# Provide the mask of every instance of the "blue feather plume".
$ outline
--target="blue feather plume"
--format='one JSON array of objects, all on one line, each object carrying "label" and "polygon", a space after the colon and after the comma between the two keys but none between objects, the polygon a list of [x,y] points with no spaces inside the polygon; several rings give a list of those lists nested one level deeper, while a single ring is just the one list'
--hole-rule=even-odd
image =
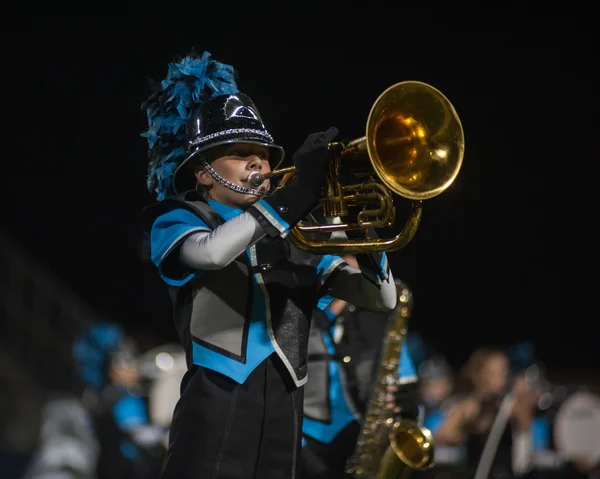
[{"label": "blue feather plume", "polygon": [[238,93],[234,67],[213,60],[210,52],[204,52],[200,57],[194,52],[175,62],[169,63],[167,77],[160,82],[148,100],[142,107],[147,113],[148,129],[140,135],[147,139],[149,148],[149,162],[147,176],[147,187],[150,192],[154,192],[160,201],[173,194],[172,179],[174,171],[185,158],[185,126],[196,106],[218,95]]}]

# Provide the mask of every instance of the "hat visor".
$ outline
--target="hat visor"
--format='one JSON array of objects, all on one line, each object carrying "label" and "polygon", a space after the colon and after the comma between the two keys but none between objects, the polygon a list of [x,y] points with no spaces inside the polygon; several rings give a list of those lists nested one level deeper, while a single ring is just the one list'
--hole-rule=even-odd
[{"label": "hat visor", "polygon": [[269,162],[272,170],[279,168],[283,161],[285,155],[284,150],[281,146],[267,143],[261,140],[241,139],[228,139],[206,145],[195,150],[188,156],[187,156],[176,169],[173,174],[173,187],[176,194],[191,190],[196,188],[196,180],[193,173],[186,167],[192,159],[203,152],[205,152],[219,146],[235,143],[240,143],[253,144],[267,147],[270,151]]}]

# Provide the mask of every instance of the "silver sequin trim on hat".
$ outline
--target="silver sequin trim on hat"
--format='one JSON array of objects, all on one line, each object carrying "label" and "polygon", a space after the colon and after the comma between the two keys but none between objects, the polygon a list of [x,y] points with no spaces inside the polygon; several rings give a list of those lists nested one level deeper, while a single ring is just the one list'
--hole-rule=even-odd
[{"label": "silver sequin trim on hat", "polygon": [[221,131],[206,135],[200,138],[196,138],[188,143],[191,145],[197,145],[213,139],[221,137],[226,135],[237,134],[250,134],[257,135],[266,139],[273,144],[274,140],[268,132],[261,130],[245,128],[238,128],[236,129],[230,129]]},{"label": "silver sequin trim on hat", "polygon": [[235,184],[225,179],[216,172],[208,162],[204,159],[202,159],[201,162],[204,169],[219,183],[225,187],[239,193],[244,194],[248,194],[258,196],[264,196],[269,192],[267,191],[264,192],[258,189],[252,189],[243,187]]}]

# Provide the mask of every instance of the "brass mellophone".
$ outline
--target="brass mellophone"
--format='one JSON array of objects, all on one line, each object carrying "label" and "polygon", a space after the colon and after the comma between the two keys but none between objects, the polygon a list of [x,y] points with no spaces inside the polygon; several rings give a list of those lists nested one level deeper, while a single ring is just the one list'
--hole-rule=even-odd
[{"label": "brass mellophone", "polygon": [[[325,188],[319,202],[325,219],[340,218],[341,224],[320,224],[311,217],[293,227],[290,233],[290,240],[301,249],[321,254],[354,254],[369,251],[395,251],[407,245],[417,231],[422,213],[422,201],[436,196],[443,192],[453,183],[462,166],[465,145],[463,129],[459,117],[450,101],[434,87],[418,81],[404,81],[391,86],[380,95],[372,106],[367,122],[366,135],[346,143],[331,143],[329,147],[331,154]],[[395,219],[394,194],[412,200],[413,208],[400,233],[393,238],[338,239],[315,239],[313,233],[325,233],[392,226]],[[295,174],[294,166],[263,174],[253,171],[248,178],[249,184],[256,188],[269,178],[283,176],[279,188],[289,183]],[[358,181],[353,184],[341,184],[339,177],[341,167],[347,168]],[[350,208],[358,208],[357,221],[353,223],[344,223]]]}]

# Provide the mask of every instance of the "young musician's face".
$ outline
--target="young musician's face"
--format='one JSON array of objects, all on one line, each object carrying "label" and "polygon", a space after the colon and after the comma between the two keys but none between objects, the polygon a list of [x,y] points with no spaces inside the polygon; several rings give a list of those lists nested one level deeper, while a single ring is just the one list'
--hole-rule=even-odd
[{"label": "young musician's face", "polygon": [[483,394],[496,395],[501,394],[504,390],[508,382],[509,366],[508,357],[498,354],[489,357],[483,365],[478,375],[477,387]]},{"label": "young musician's face", "polygon": [[[211,153],[209,160],[215,158],[210,163],[213,169],[223,178],[236,185],[246,188],[251,188],[248,182],[248,176],[253,171],[258,171],[264,174],[271,171],[269,161],[269,149],[264,146],[246,143],[235,143],[219,147]],[[211,198],[219,202],[236,208],[245,209],[259,200],[259,196],[236,192],[220,184],[205,170],[196,171],[196,177],[201,186],[208,189]],[[258,189],[264,192],[268,191],[270,181],[266,180]]]},{"label": "young musician's face", "polygon": [[449,397],[453,391],[454,385],[451,377],[447,376],[439,376],[441,377],[432,378],[425,381],[421,381],[420,388],[420,393],[426,405],[433,407],[440,405],[443,401]]}]

